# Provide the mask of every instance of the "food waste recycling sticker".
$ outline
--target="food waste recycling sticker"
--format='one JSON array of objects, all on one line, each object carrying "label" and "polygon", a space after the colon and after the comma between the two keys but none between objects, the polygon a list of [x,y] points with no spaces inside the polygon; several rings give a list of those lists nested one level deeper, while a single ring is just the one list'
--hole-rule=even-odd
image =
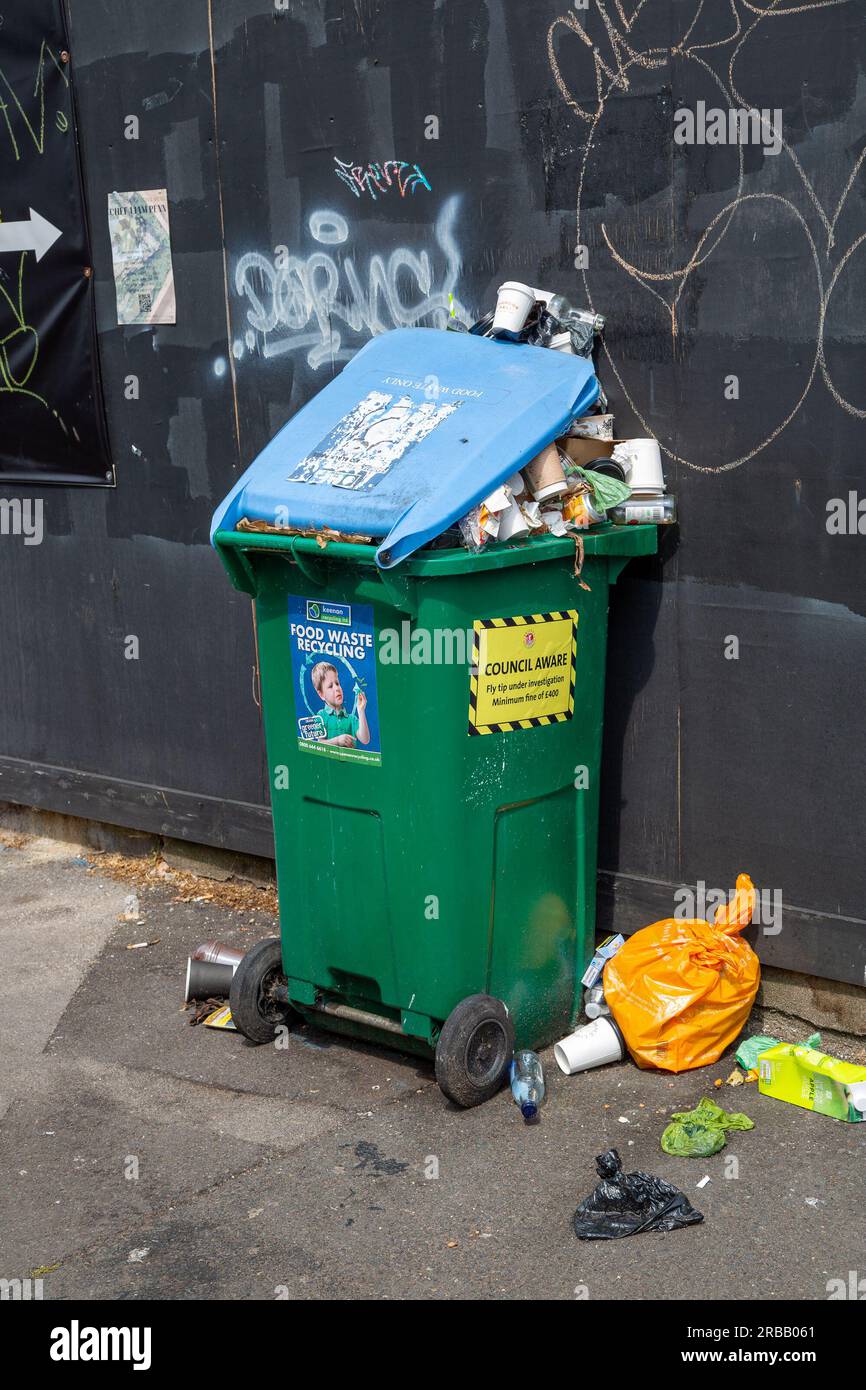
[{"label": "food waste recycling sticker", "polygon": [[472,668],[470,679],[469,734],[486,734],[538,727],[568,720],[573,715],[576,660],[576,638],[578,615],[575,609],[546,613],[475,621]]},{"label": "food waste recycling sticker", "polygon": [[289,624],[298,743],[302,750],[321,756],[378,764],[382,763],[376,677],[375,639],[372,607],[289,596]]}]

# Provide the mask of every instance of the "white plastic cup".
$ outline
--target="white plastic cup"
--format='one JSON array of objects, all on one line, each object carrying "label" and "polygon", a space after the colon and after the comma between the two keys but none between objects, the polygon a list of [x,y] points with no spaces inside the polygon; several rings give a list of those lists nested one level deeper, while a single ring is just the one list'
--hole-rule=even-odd
[{"label": "white plastic cup", "polygon": [[627,458],[623,460],[626,474],[626,481],[633,492],[664,494],[665,486],[659,443],[653,439],[632,439],[627,442]]},{"label": "white plastic cup", "polygon": [[618,1027],[612,1018],[598,1017],[588,1024],[581,1027],[555,1045],[554,1056],[561,1070],[568,1075],[624,1059],[626,1052],[624,1040]]},{"label": "white plastic cup", "polygon": [[499,517],[499,528],[496,540],[503,541],[521,538],[528,534],[529,526],[517,501],[513,500],[507,510],[501,513]]},{"label": "white plastic cup", "polygon": [[519,333],[523,328],[535,301],[535,289],[520,282],[506,282],[500,286],[492,326],[493,331],[502,330]]}]

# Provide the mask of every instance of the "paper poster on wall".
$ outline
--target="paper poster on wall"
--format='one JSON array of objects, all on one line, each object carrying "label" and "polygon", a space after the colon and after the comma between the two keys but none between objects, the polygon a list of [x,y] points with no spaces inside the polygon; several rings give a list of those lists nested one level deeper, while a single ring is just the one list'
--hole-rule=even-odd
[{"label": "paper poster on wall", "polygon": [[454,412],[462,402],[437,403],[433,401],[418,401],[407,395],[398,396],[379,390],[372,390],[352,408],[308,456],[302,459],[288,477],[288,481],[328,485],[365,492],[371,490],[400,458]]},{"label": "paper poster on wall", "polygon": [[300,749],[313,754],[376,764],[382,763],[377,692],[375,638],[372,607],[289,596],[289,623],[297,736]]},{"label": "paper poster on wall", "polygon": [[131,192],[112,192],[108,194],[108,218],[117,306],[118,324],[175,324],[176,311],[167,192],[164,188]]},{"label": "paper poster on wall", "polygon": [[472,668],[470,678],[469,735],[486,734],[538,727],[569,720],[573,715],[576,660],[576,636],[578,616],[575,609],[545,613],[475,621]]}]

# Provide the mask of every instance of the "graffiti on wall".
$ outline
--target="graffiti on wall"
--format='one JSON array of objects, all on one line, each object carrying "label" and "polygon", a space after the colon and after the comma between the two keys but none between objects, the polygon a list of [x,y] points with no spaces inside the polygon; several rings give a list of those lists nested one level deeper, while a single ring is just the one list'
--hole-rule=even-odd
[{"label": "graffiti on wall", "polygon": [[[0,273],[0,392],[30,396],[46,409],[50,409],[47,400],[29,385],[39,357],[39,333],[29,320],[25,302],[26,251],[21,251],[14,277]],[[40,45],[32,94],[33,103],[29,110],[21,101],[4,67],[0,63],[0,132],[9,154],[18,165],[31,149],[40,157],[45,153],[46,120],[45,68],[50,63],[67,89],[69,78],[54,49],[43,39]],[[70,129],[68,119],[61,109],[54,113],[54,125],[62,135]],[[63,420],[54,412],[64,430]]]},{"label": "graffiti on wall", "polygon": [[240,256],[234,272],[234,289],[246,304],[245,342],[234,343],[235,358],[258,348],[266,359],[302,350],[311,369],[349,359],[368,338],[398,327],[425,325],[444,329],[450,315],[467,324],[473,321],[456,295],[462,257],[454,234],[460,199],[455,194],[444,203],[433,228],[433,244],[420,250],[405,246],[371,254],[362,266],[349,250],[353,231],[347,218],[332,209],[320,209],[309,215],[308,230],[315,248],[307,254],[291,254],[282,247],[271,257],[255,251]]},{"label": "graffiti on wall", "polygon": [[335,156],[336,173],[357,199],[367,191],[373,200],[395,187],[402,199],[410,190],[413,194],[420,186],[432,192],[431,186],[417,163],[411,165],[407,162],[398,160],[388,160],[381,163],[368,163],[365,167],[341,160]]},{"label": "graffiti on wall", "polygon": [[[556,18],[546,34],[548,59],[555,86],[584,137],[576,194],[576,240],[579,248],[596,232],[608,270],[615,268],[661,306],[674,345],[680,332],[683,297],[699,269],[704,283],[714,256],[732,226],[748,216],[778,219],[780,232],[793,220],[803,237],[802,264],[814,268],[815,323],[803,327],[810,341],[810,359],[801,364],[795,402],[761,439],[737,451],[738,456],[711,467],[680,455],[669,441],[659,440],[669,457],[698,471],[713,472],[739,468],[776,440],[797,415],[819,373],[836,403],[854,418],[866,419],[866,409],[846,398],[833,379],[825,354],[825,324],[832,296],[866,236],[862,231],[841,248],[837,241],[838,223],[866,158],[866,140],[852,150],[847,180],[834,207],[824,205],[792,144],[787,142],[777,113],[762,116],[764,141],[772,138],[769,154],[780,148],[793,171],[799,194],[780,194],[775,171],[745,177],[742,145],[737,148],[738,166],[734,193],[694,235],[693,247],[676,263],[662,267],[648,254],[642,262],[631,248],[644,242],[634,215],[631,227],[621,222],[619,237],[611,232],[608,210],[595,217],[586,205],[585,192],[591,162],[604,156],[605,125],[609,106],[620,93],[645,93],[653,87],[652,70],[666,73],[683,64],[704,81],[723,107],[752,113],[759,104],[738,90],[738,62],[756,34],[785,42],[786,22],[790,17],[849,4],[851,0],[765,0],[712,6],[700,0],[690,10],[688,26],[676,42],[667,47],[641,46],[640,21],[653,11],[654,0],[639,0],[627,16],[619,0],[598,0],[587,14],[565,13]],[[653,433],[648,402],[638,396],[639,387],[626,387],[622,366],[605,343],[606,358],[626,400],[648,434]],[[588,302],[592,305],[590,278],[586,264],[581,266]],[[736,338],[737,324],[730,323],[731,337]],[[812,305],[804,293],[799,302]]]},{"label": "graffiti on wall", "polygon": [[104,434],[96,357],[92,270],[77,148],[68,46],[63,7],[58,0],[4,0],[0,22],[0,418],[0,477],[15,479],[37,474],[42,481],[104,484],[112,479]]}]

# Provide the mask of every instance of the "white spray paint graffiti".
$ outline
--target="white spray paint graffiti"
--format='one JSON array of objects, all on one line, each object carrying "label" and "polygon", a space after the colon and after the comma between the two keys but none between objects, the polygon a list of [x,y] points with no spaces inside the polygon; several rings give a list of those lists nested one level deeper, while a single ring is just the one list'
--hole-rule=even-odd
[{"label": "white spray paint graffiti", "polygon": [[[253,251],[240,257],[234,275],[235,291],[246,299],[248,328],[262,335],[265,358],[305,349],[310,367],[317,371],[321,366],[350,358],[366,339],[394,328],[427,324],[443,329],[451,316],[469,324],[473,320],[454,294],[462,260],[453,232],[460,198],[454,195],[444,203],[434,228],[435,245],[445,258],[445,271],[437,285],[429,251],[400,246],[386,255],[372,254],[365,273],[359,271],[353,258],[317,250],[305,258],[296,254],[272,259]],[[333,210],[318,210],[309,217],[310,236],[320,246],[344,246],[351,233],[347,219]],[[421,296],[409,300],[408,291],[413,280]],[[362,340],[344,345],[344,335]]]}]

